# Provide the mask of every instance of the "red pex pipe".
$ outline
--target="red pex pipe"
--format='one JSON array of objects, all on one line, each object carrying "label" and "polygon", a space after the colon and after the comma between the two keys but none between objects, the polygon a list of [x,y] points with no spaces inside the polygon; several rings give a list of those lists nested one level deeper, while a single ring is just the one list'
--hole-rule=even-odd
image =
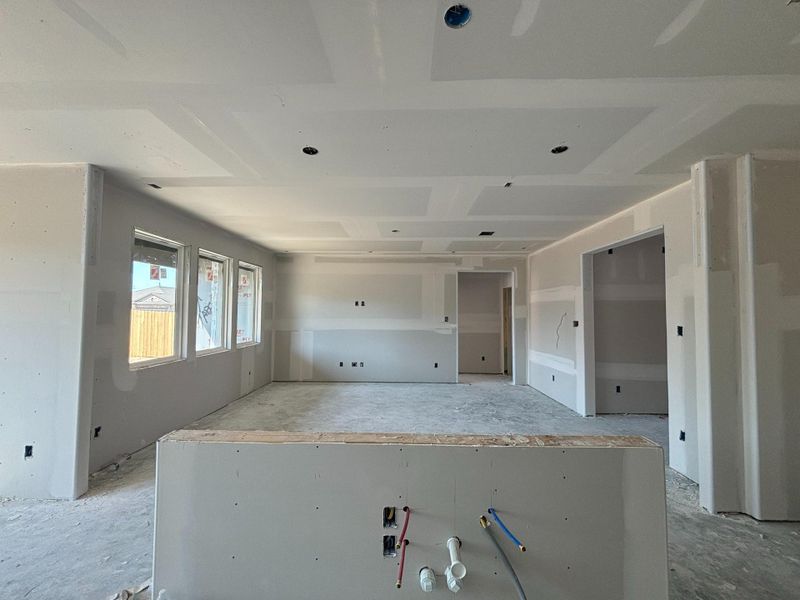
[{"label": "red pex pipe", "polygon": [[401,550],[401,555],[396,584],[397,588],[401,588],[404,569],[406,548],[409,542],[406,538],[406,535],[409,523],[411,511],[409,507],[405,506],[403,510],[405,513],[405,517],[403,526],[397,547]]}]

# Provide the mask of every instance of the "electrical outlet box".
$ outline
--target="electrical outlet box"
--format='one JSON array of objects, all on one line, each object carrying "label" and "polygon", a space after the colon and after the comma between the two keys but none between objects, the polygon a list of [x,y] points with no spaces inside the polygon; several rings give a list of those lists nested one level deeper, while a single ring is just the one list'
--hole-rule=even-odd
[{"label": "electrical outlet box", "polygon": [[397,553],[396,552],[396,535],[383,535],[383,557],[395,557]]},{"label": "electrical outlet box", "polygon": [[387,506],[383,508],[383,518],[382,520],[384,528],[397,528],[396,507],[392,506]]}]

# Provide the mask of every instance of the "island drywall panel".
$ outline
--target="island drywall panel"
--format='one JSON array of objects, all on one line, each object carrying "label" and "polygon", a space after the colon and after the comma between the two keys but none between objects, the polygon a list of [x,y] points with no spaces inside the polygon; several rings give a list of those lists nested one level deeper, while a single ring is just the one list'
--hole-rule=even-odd
[{"label": "island drywall panel", "polygon": [[460,373],[474,373],[497,374],[503,371],[502,342],[502,288],[506,278],[506,274],[498,273],[463,272],[458,274],[458,369]]},{"label": "island drywall panel", "polygon": [[[457,378],[457,274],[462,271],[495,271],[513,274],[516,286],[526,286],[525,259],[520,257],[377,257],[306,255],[277,256],[274,374],[277,381],[382,381],[405,382],[455,382]],[[525,383],[525,334],[527,326],[527,311],[523,292],[514,296],[521,306],[515,306],[515,358],[521,361],[519,383]]]},{"label": "island drywall panel", "polygon": [[[530,256],[529,384],[579,413],[591,414],[593,407],[588,412],[582,385],[586,374],[584,367],[584,283],[591,286],[591,278],[585,281],[584,256],[644,234],[662,230],[665,238],[665,272],[667,336],[670,430],[670,466],[694,480],[698,479],[696,389],[695,382],[694,293],[693,205],[690,182],[686,182],[534,253]],[[677,335],[677,326],[682,326],[682,336]]]},{"label": "island drywall panel", "polygon": [[664,257],[664,240],[661,234],[597,253],[593,256],[594,344],[596,384],[595,389],[596,413],[619,413],[664,414],[668,413]]},{"label": "island drywall panel", "polygon": [[36,498],[74,498],[86,491],[88,476],[89,412],[91,405],[91,354],[92,326],[94,321],[93,270],[96,248],[96,228],[102,172],[86,165],[0,167],[0,246],[3,256],[0,283],[0,439],[0,495]]},{"label": "island drywall panel", "polygon": [[[667,555],[663,450],[641,438],[421,436],[370,434],[291,434],[276,432],[177,431],[158,443],[153,591],[174,600],[211,597],[217,600],[295,599],[370,600],[383,597],[422,598],[418,573],[426,565],[436,573],[435,596],[450,596],[443,573],[450,562],[446,541],[455,535],[461,542],[460,554],[467,571],[458,597],[467,600],[516,597],[512,583],[478,518],[492,506],[528,549],[523,554],[494,524],[490,529],[508,556],[529,598],[556,600],[667,600]],[[403,587],[396,587],[399,559],[392,543],[384,556],[384,536],[400,537],[406,506],[410,507]],[[396,522],[384,528],[384,507],[395,507]]]},{"label": "island drywall panel", "polygon": [[[96,339],[94,360],[95,374],[92,431],[98,431],[91,444],[91,469],[97,469],[152,442],[165,433],[195,420],[271,381],[272,312],[274,283],[274,255],[270,251],[146,196],[119,186],[107,184],[104,191],[104,205],[98,267],[99,284]],[[190,261],[187,276],[186,313],[189,324],[182,361],[132,371],[128,363],[128,352],[131,300],[131,259],[134,228],[187,244]],[[199,248],[221,254],[236,261],[241,260],[262,267],[261,342],[255,345],[197,357],[194,352],[195,342],[197,252]],[[232,302],[230,320],[236,322],[236,302]]]}]

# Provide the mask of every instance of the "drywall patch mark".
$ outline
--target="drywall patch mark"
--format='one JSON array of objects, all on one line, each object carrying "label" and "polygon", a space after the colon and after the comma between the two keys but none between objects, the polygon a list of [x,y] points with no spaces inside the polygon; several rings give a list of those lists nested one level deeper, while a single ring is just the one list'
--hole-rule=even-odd
[{"label": "drywall patch mark", "polygon": [[692,0],[686,7],[665,29],[658,37],[654,45],[656,47],[670,42],[686,29],[699,13],[707,0]]},{"label": "drywall patch mark", "polygon": [[800,33],[799,33],[790,41],[790,45],[793,45],[800,44]]},{"label": "drywall patch mark", "polygon": [[72,0],[52,0],[53,4],[99,41],[123,58],[127,58],[127,51],[123,44],[91,15],[79,6]]},{"label": "drywall patch mark", "polygon": [[[512,25],[511,36],[516,37],[523,35],[529,31],[534,21],[541,4],[541,0],[521,0],[520,7]],[[510,187],[508,184],[506,187]]]}]

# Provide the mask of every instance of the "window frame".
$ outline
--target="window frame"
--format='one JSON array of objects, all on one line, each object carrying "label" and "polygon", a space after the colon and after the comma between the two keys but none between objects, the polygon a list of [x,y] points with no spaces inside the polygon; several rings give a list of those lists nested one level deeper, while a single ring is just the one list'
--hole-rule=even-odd
[{"label": "window frame", "polygon": [[[127,361],[129,370],[134,371],[182,361],[186,359],[185,343],[186,319],[186,296],[187,286],[189,246],[173,239],[151,233],[135,226],[131,233],[130,248],[129,272],[128,281],[129,285],[128,294],[130,305],[128,311],[128,357]],[[173,328],[173,355],[134,362],[131,362],[130,349],[131,325],[133,286],[133,258],[137,239],[160,244],[175,249],[177,254],[176,259],[175,312]]]},{"label": "window frame", "polygon": [[238,291],[239,273],[242,269],[254,273],[253,326],[253,341],[247,342],[239,343],[237,334],[238,322],[234,328],[233,335],[233,340],[237,349],[259,345],[262,341],[261,331],[262,327],[262,276],[263,270],[261,266],[243,261],[239,261],[237,267],[236,290],[236,309],[237,321],[239,312]]},{"label": "window frame", "polygon": [[195,272],[195,304],[194,319],[196,332],[197,312],[199,307],[197,293],[199,286],[199,262],[201,258],[222,263],[223,267],[223,289],[225,293],[222,315],[222,322],[221,345],[211,348],[198,350],[195,336],[195,356],[199,357],[217,354],[232,350],[231,332],[232,298],[232,259],[224,255],[201,248],[199,248],[197,254],[197,260]]}]

